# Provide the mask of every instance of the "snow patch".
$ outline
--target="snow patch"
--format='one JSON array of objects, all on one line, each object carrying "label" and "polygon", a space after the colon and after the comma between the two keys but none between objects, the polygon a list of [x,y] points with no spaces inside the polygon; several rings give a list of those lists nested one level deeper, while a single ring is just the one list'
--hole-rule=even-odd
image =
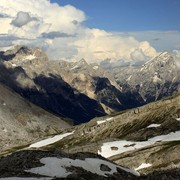
[{"label": "snow patch", "polygon": [[[159,141],[164,141],[162,142],[169,141],[173,141],[180,140],[180,131],[175,131],[177,132],[172,132],[166,135],[157,136],[150,139],[146,141],[136,142],[123,140],[117,141],[108,142],[104,143],[103,144],[100,151],[98,151],[98,155],[99,154],[102,156],[107,158],[125,152],[132,150],[139,149],[147,146],[152,145]],[[116,147],[119,148],[115,151],[112,150],[111,147]],[[132,145],[133,143],[133,147]]]},{"label": "snow patch", "polygon": [[126,81],[130,81],[132,76],[131,74],[127,79]]},{"label": "snow patch", "polygon": [[147,127],[147,128],[158,127],[162,126],[160,125],[162,124],[152,124],[148,126]]},{"label": "snow patch", "polygon": [[69,70],[73,70],[78,68],[80,67],[76,65]]},{"label": "snow patch", "polygon": [[180,121],[180,118],[176,118],[177,121]]},{"label": "snow patch", "polygon": [[41,141],[30,145],[29,147],[32,148],[38,148],[49,145],[50,144],[52,144],[63,139],[64,138],[74,133],[74,130],[73,132],[57,135],[55,136]]},{"label": "snow patch", "polygon": [[[107,177],[107,174],[112,175],[116,172],[117,172],[117,168],[120,168],[124,170],[137,176],[139,176],[139,173],[129,169],[123,168],[114,164],[100,159],[94,158],[87,158],[84,160],[65,158],[60,159],[55,157],[48,157],[40,159],[42,160],[39,161],[44,164],[44,166],[30,169],[25,171],[33,173],[50,177],[65,178],[69,175],[73,173],[69,171],[65,168],[69,168],[73,166],[83,168],[83,169],[93,173],[96,174]],[[107,166],[112,170],[109,171],[101,171],[100,167],[102,163],[103,164]]]},{"label": "snow patch", "polygon": [[14,63],[10,64],[14,67],[18,66]]},{"label": "snow patch", "polygon": [[151,166],[153,165],[149,163],[145,164],[147,163],[142,163],[139,167],[135,168],[136,171],[146,168],[150,167]]},{"label": "snow patch", "polygon": [[96,70],[100,68],[98,66],[94,66],[93,69]]},{"label": "snow patch", "polygon": [[155,83],[163,81],[156,75],[153,77],[153,82]]},{"label": "snow patch", "polygon": [[108,122],[109,121],[113,120],[113,117],[109,118],[108,118],[104,120],[98,121],[97,122],[98,125],[104,123]]},{"label": "snow patch", "polygon": [[33,55],[29,55],[25,57],[25,60],[32,60],[36,58],[37,58],[34,54]]}]

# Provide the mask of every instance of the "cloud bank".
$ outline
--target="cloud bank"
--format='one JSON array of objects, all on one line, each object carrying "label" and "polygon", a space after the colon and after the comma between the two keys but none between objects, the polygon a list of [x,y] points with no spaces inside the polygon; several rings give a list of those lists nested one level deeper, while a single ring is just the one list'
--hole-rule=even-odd
[{"label": "cloud bank", "polygon": [[[120,60],[127,62],[135,61],[135,62],[147,60],[157,55],[156,49],[152,47],[149,41],[144,40],[140,40],[132,34],[126,35],[119,33],[107,32],[100,29],[91,29],[83,25],[87,18],[84,12],[70,5],[62,6],[55,3],[52,3],[48,0],[30,0],[26,1],[22,0],[0,0],[0,12],[4,12],[0,16],[0,22],[1,26],[0,31],[0,47],[8,47],[14,45],[26,45],[40,47],[46,51],[50,58],[55,60],[59,59],[68,60],[77,60],[84,58],[89,62],[96,62],[107,59],[112,59],[113,61]],[[158,37],[154,37],[158,40]]]}]

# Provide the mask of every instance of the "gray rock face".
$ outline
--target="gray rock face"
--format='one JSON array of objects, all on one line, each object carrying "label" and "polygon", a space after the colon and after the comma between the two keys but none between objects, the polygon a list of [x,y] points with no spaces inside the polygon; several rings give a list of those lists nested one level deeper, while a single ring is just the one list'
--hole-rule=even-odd
[{"label": "gray rock face", "polygon": [[12,90],[0,84],[0,150],[1,152],[11,148],[15,146],[21,146],[29,143],[32,141],[51,134],[57,133],[61,131],[65,128],[71,127],[72,122],[62,118],[56,116],[51,114],[37,106],[34,105],[23,98]]},{"label": "gray rock face", "polygon": [[110,170],[109,166],[102,164],[100,166],[100,170],[105,171],[111,171],[111,168]]},{"label": "gray rock face", "polygon": [[65,62],[61,61],[59,62],[60,66],[60,70],[59,71],[63,79],[67,82],[73,87],[75,88],[82,93],[83,93],[99,102],[108,114],[114,111],[118,111],[131,108],[137,106],[143,105],[144,102],[142,98],[135,92],[128,89],[123,91],[122,92],[122,87],[118,85],[115,79],[111,73],[103,69],[100,65],[96,64],[88,64],[84,59],[77,62]]},{"label": "gray rock face", "polygon": [[128,89],[134,89],[143,99],[145,103],[147,103],[155,101],[163,98],[164,97],[170,96],[180,92],[180,69],[177,64],[176,58],[173,54],[166,52],[164,52],[159,55],[153,59],[147,62],[142,66],[138,68],[139,67],[126,67],[118,68],[120,69],[115,68],[112,70],[116,78],[116,79],[122,87],[127,87],[128,84]]},{"label": "gray rock face", "polygon": [[100,104],[95,100],[90,98],[69,85],[69,84],[62,79],[61,75],[61,71],[60,67],[59,62],[50,62],[47,57],[40,49],[36,48],[32,49],[27,47],[18,47],[1,54],[0,73],[0,81],[10,87],[23,96],[35,104],[43,108],[56,114],[61,116],[66,117],[73,119],[75,124],[81,123],[91,119],[97,116],[101,116],[106,114]]}]

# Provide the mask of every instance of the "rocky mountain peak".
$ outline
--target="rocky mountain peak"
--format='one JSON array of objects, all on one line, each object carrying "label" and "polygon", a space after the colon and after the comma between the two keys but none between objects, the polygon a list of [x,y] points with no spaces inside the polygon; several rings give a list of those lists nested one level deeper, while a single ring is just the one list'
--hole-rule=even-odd
[{"label": "rocky mountain peak", "polygon": [[15,46],[14,50],[15,49],[16,50],[16,54],[20,54],[18,53],[23,54],[28,54],[32,53],[30,48],[26,46]]},{"label": "rocky mountain peak", "polygon": [[71,64],[70,69],[71,70],[75,70],[89,67],[89,65],[86,61],[86,60],[82,58],[82,59],[78,61]]},{"label": "rocky mountain peak", "polygon": [[33,66],[40,67],[44,65],[42,64],[47,64],[48,62],[48,58],[46,54],[39,48],[32,48],[24,46],[15,46],[14,48],[7,51],[2,54],[1,57],[2,61],[4,61],[4,64],[8,67],[15,68],[13,67],[21,66],[23,65],[26,69],[26,65],[28,69],[30,67],[28,66]]},{"label": "rocky mountain peak", "polygon": [[77,65],[81,66],[88,65],[87,61],[83,58],[77,62]]},{"label": "rocky mountain peak", "polygon": [[160,70],[169,68],[172,69],[176,68],[175,57],[170,53],[166,51],[163,52],[154,58],[149,61],[145,63],[141,69],[141,71],[146,71],[151,72],[158,71]]}]

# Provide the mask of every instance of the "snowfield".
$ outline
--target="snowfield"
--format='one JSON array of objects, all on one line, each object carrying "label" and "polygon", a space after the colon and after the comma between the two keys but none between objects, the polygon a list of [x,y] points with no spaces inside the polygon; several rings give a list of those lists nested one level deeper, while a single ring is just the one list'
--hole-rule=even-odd
[{"label": "snowfield", "polygon": [[162,126],[160,125],[162,124],[152,124],[148,126],[147,127],[147,128],[158,127]]},{"label": "snowfield", "polygon": [[37,58],[34,54],[33,55],[29,55],[25,57],[25,60],[32,60],[36,58]]},{"label": "snowfield", "polygon": [[74,132],[75,131],[72,132],[63,134],[57,135],[53,137],[46,139],[30,145],[29,147],[32,148],[38,148],[49,145],[61,140],[66,137],[73,134]]},{"label": "snowfield", "polygon": [[[139,176],[139,172],[138,174],[136,171],[121,167],[114,164],[100,159],[94,158],[87,158],[84,160],[65,158],[60,159],[55,157],[45,157],[47,158],[43,158],[39,161],[45,166],[29,169],[31,170],[26,170],[26,172],[42,175],[50,177],[65,178],[72,173],[69,169],[69,172],[66,168],[74,167],[78,167],[83,168],[83,169],[93,173],[96,174],[107,177],[107,174],[113,175],[113,173],[117,172],[117,168],[121,168],[123,170],[132,174],[136,176]],[[102,171],[100,168],[101,164],[108,166],[111,170],[109,171]]]},{"label": "snowfield", "polygon": [[[177,132],[172,132],[166,135],[157,136],[146,141],[138,142],[138,141],[136,142],[123,140],[117,141],[108,142],[104,143],[103,144],[100,151],[98,151],[98,155],[99,154],[102,156],[107,158],[125,152],[132,150],[133,150],[145,147],[146,146],[152,145],[159,141],[173,141],[180,140],[180,131],[175,131]],[[118,148],[117,150],[111,149],[112,147],[116,147]]]},{"label": "snowfield", "polygon": [[108,122],[109,121],[113,120],[113,117],[109,118],[108,118],[104,120],[98,121],[97,122],[98,125],[104,123]]},{"label": "snowfield", "polygon": [[135,168],[136,171],[146,168],[150,167],[151,166],[153,165],[149,163],[143,163],[137,168]]},{"label": "snowfield", "polygon": [[94,66],[93,69],[95,70],[99,69],[99,66]]}]

